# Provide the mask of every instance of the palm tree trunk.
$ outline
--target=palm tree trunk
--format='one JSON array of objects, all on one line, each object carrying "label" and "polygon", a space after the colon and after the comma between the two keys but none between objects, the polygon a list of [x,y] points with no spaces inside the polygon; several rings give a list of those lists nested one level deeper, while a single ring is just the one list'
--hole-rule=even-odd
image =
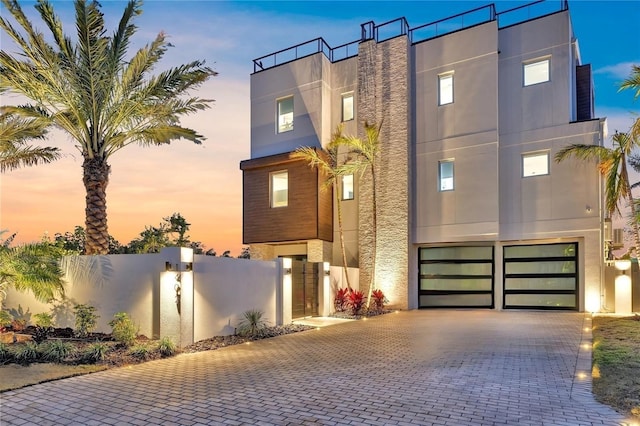
[{"label": "palm tree trunk", "polygon": [[86,218],[86,231],[85,254],[91,255],[96,254],[107,254],[109,249],[109,237],[107,225],[106,194],[106,189],[109,182],[110,165],[106,161],[106,159],[97,157],[91,158],[85,156],[83,164],[83,181],[86,192],[86,208],[85,212]]},{"label": "palm tree trunk", "polygon": [[343,227],[342,218],[342,211],[341,204],[340,195],[338,191],[338,187],[336,185],[336,192],[335,190],[337,207],[338,224],[340,241],[342,258],[343,265],[343,269],[348,289],[351,290],[350,282],[348,272],[348,268],[346,258],[346,252],[345,248]]},{"label": "palm tree trunk", "polygon": [[374,164],[371,164],[372,188],[372,215],[373,239],[372,260],[373,258],[370,283],[368,291],[367,300],[367,308],[369,308],[371,301],[373,289],[375,285],[375,273],[377,261],[376,259],[377,245],[377,212],[376,189],[376,181],[374,168]]}]

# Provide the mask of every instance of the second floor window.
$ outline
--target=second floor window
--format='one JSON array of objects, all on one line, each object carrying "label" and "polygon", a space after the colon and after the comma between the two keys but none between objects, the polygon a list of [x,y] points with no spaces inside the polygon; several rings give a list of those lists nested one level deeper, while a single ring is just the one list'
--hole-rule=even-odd
[{"label": "second floor window", "polygon": [[271,208],[282,207],[286,207],[288,204],[288,171],[281,171],[275,172],[270,174],[271,204]]},{"label": "second floor window", "polygon": [[352,92],[348,93],[342,95],[342,122],[354,120],[354,96]]},{"label": "second floor window", "polygon": [[548,150],[543,152],[539,152],[527,153],[522,154],[522,177],[529,177],[549,174],[549,154]]},{"label": "second floor window", "polygon": [[453,91],[453,73],[446,73],[438,76],[439,80],[439,105],[443,105],[453,103],[454,96]]},{"label": "second floor window", "polygon": [[452,159],[450,160],[443,160],[439,161],[439,191],[450,191],[454,190],[454,160]]},{"label": "second floor window", "polygon": [[277,100],[277,107],[278,121],[277,125],[278,133],[281,133],[293,130],[294,107],[293,96],[288,97]]},{"label": "second floor window", "polygon": [[354,200],[354,178],[353,174],[349,174],[351,175],[346,175],[342,177],[342,200]]},{"label": "second floor window", "polygon": [[523,76],[524,86],[527,86],[536,84],[546,82],[550,80],[550,61],[548,57],[547,59],[539,60],[523,64]]}]

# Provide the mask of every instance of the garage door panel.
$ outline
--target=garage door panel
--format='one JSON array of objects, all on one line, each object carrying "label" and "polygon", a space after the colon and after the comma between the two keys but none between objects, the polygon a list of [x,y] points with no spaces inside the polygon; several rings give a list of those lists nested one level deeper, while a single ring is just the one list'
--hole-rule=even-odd
[{"label": "garage door panel", "polygon": [[493,308],[494,272],[494,255],[493,246],[449,246],[419,248],[419,307],[424,308],[447,307],[480,307]]},{"label": "garage door panel", "polygon": [[503,282],[504,294],[503,304],[504,308],[565,309],[577,310],[578,292],[578,264],[577,243],[558,243],[530,245],[508,246],[503,247],[503,262],[504,278]]},{"label": "garage door panel", "polygon": [[568,309],[572,309],[576,308],[576,300],[574,294],[507,294],[505,297],[505,303],[511,307],[526,308]]},{"label": "garage door panel", "polygon": [[575,290],[575,280],[574,276],[569,278],[509,278],[505,280],[505,290]]},{"label": "garage door panel", "polygon": [[420,279],[420,290],[427,290],[453,291],[464,290],[468,290],[472,291],[479,290],[491,291],[492,289],[493,282],[492,278],[472,279]]},{"label": "garage door panel", "polygon": [[443,263],[431,263],[420,265],[420,275],[474,275],[487,276],[491,277],[493,267],[492,263],[465,263],[461,264]]},{"label": "garage door panel", "polygon": [[486,307],[493,304],[493,294],[455,294],[441,295],[431,294],[429,295],[421,295],[419,299],[420,307],[429,307],[433,308],[440,307],[444,308],[459,307]]}]

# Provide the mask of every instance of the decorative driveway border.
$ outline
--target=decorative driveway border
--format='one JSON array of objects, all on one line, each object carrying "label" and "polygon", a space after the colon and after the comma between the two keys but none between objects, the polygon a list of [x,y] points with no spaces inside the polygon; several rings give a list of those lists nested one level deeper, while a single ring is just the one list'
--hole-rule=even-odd
[{"label": "decorative driveway border", "polygon": [[590,390],[591,325],[589,314],[558,312],[467,310],[422,310],[395,313],[212,351],[180,355],[173,358],[46,383],[0,394],[0,420],[3,425],[109,424],[114,425],[232,425],[251,424],[274,425],[608,425],[625,424],[624,417],[593,399]]}]

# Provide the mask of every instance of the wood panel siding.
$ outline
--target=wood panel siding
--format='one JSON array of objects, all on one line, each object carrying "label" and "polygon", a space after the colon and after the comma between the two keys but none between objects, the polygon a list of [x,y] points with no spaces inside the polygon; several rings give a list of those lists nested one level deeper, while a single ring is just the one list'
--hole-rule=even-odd
[{"label": "wood panel siding", "polygon": [[[291,152],[265,157],[242,161],[240,167],[243,171],[243,244],[249,244],[317,239],[332,241],[333,237],[332,216],[332,190],[320,190],[325,178],[315,169],[311,169],[306,162],[291,158]],[[288,206],[272,208],[270,204],[270,176],[272,172],[288,171]]]}]

